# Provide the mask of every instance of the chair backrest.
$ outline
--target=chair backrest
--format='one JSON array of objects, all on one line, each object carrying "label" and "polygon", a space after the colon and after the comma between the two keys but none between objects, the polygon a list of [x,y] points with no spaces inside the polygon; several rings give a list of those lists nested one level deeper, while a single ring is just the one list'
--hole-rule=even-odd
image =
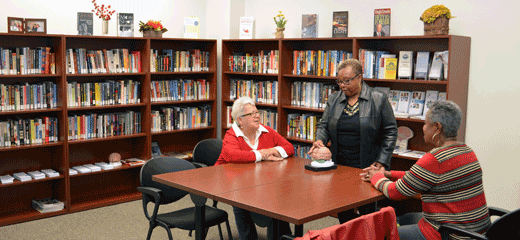
[{"label": "chair backrest", "polygon": [[495,220],[490,227],[486,233],[486,237],[489,239],[520,239],[520,209],[510,212]]},{"label": "chair backrest", "polygon": [[192,169],[195,169],[195,166],[189,162],[183,159],[176,158],[170,157],[158,157],[160,158],[155,158],[148,161],[142,166],[140,174],[140,178],[141,186],[146,187],[151,187],[156,188],[162,190],[161,204],[168,204],[176,201],[182,198],[187,195],[187,192],[178,189],[161,183],[156,182],[152,180],[152,176],[158,174],[174,172]]},{"label": "chair backrest", "polygon": [[213,166],[217,161],[222,149],[222,140],[220,139],[206,139],[201,141],[195,146],[195,147],[193,151],[193,161],[195,162],[202,163],[208,166]]}]

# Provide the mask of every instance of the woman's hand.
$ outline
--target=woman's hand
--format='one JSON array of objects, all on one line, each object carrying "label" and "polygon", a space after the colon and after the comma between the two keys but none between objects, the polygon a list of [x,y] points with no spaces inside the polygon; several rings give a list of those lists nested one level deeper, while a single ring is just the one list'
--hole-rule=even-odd
[{"label": "woman's hand", "polygon": [[276,161],[283,160],[283,159],[280,154],[276,148],[268,148],[270,149],[265,149],[257,150],[260,152],[261,156],[261,160]]},{"label": "woman's hand", "polygon": [[360,174],[362,180],[365,181],[370,182],[372,177],[376,174],[378,173],[382,173],[385,177],[387,177],[391,174],[390,173],[389,171],[385,171],[384,167],[379,167],[379,168],[373,165],[362,170],[364,171],[364,172]]},{"label": "woman's hand", "polygon": [[317,140],[319,141],[315,141],[309,151],[308,153],[310,156],[312,152],[316,149],[323,147],[325,147],[325,146],[322,141],[323,140]]}]

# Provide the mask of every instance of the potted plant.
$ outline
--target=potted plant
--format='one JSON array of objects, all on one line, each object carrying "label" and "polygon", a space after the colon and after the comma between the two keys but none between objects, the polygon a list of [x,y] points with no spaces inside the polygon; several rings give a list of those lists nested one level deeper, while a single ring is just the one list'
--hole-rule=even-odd
[{"label": "potted plant", "polygon": [[162,33],[168,31],[161,23],[161,21],[157,21],[149,20],[149,21],[145,23],[141,21],[139,23],[139,31],[143,33],[143,37],[162,37]]},{"label": "potted plant", "polygon": [[423,12],[420,18],[420,20],[424,22],[424,27],[425,35],[447,35],[449,32],[449,19],[455,17],[451,15],[451,13],[449,9],[443,5],[434,5]]},{"label": "potted plant", "polygon": [[287,21],[285,18],[284,13],[283,15],[282,11],[279,11],[279,14],[273,18],[277,26],[275,36],[277,38],[284,38],[284,36],[283,32],[285,29],[285,25]]}]

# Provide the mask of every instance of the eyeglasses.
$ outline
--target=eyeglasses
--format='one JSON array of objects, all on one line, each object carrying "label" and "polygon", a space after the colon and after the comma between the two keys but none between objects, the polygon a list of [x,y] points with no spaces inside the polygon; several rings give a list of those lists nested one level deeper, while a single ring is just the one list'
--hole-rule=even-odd
[{"label": "eyeglasses", "polygon": [[343,84],[347,85],[351,83],[350,82],[354,80],[356,77],[360,75],[361,74],[358,74],[353,77],[347,80],[341,79],[336,80],[337,84],[339,85]]},{"label": "eyeglasses", "polygon": [[241,115],[241,117],[254,116],[260,116],[260,113],[257,111],[253,112],[247,114]]}]

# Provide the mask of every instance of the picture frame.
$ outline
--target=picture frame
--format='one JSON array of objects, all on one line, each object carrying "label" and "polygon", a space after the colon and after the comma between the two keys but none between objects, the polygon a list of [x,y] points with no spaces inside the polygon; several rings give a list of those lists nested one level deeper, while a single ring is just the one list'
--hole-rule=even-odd
[{"label": "picture frame", "polygon": [[24,20],[23,18],[12,17],[8,17],[8,33],[25,33]]},{"label": "picture frame", "polygon": [[27,18],[26,20],[25,18],[25,33],[36,34],[46,34],[47,32],[47,26],[46,19]]}]

